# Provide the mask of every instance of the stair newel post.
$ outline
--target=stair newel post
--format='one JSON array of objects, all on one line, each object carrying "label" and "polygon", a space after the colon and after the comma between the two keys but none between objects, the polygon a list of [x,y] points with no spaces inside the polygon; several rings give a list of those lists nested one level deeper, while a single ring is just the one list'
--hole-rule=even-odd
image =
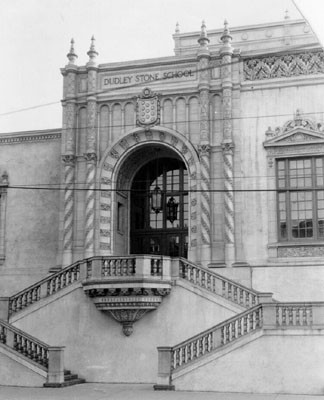
[{"label": "stair newel post", "polygon": [[185,264],[178,259],[170,259],[171,273],[172,280],[173,279],[178,279],[179,277],[184,278],[185,276]]},{"label": "stair newel post", "polygon": [[13,331],[9,329],[6,329],[6,345],[12,349],[15,349],[15,335]]},{"label": "stair newel post", "polygon": [[[312,307],[312,316],[313,320],[312,321],[314,325],[319,325],[323,326],[324,324],[324,305],[322,304],[313,304]],[[301,321],[301,318],[300,319]]]},{"label": "stair newel post", "polygon": [[221,327],[212,332],[212,343],[211,348],[214,349],[218,348],[219,347],[223,344],[223,334],[222,336],[223,327]]},{"label": "stair newel post", "polygon": [[262,303],[262,319],[261,326],[265,329],[272,329],[276,328],[277,322],[276,308],[276,304],[274,303]]},{"label": "stair newel post", "polygon": [[1,319],[7,322],[9,318],[9,302],[10,298],[8,297],[0,297],[0,319]]},{"label": "stair newel post", "polygon": [[171,375],[172,365],[172,347],[167,346],[163,347],[157,347],[158,353],[158,372],[157,383],[154,387],[154,390],[174,390],[174,385],[172,385],[172,379]]},{"label": "stair newel post", "polygon": [[91,278],[97,279],[101,279],[103,275],[102,274],[102,259],[100,258],[95,258],[91,260],[91,267],[92,265],[91,272]]},{"label": "stair newel post", "polygon": [[64,347],[59,346],[61,347],[49,347],[48,350],[48,373],[47,382],[50,383],[63,383],[64,381]]}]

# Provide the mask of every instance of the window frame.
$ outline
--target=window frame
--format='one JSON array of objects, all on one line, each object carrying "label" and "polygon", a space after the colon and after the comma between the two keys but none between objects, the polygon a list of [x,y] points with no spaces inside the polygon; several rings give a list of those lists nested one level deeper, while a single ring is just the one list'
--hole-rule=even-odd
[{"label": "window frame", "polygon": [[[322,178],[324,175],[324,156],[318,155],[308,156],[294,157],[276,158],[276,194],[277,216],[277,232],[278,242],[282,243],[297,242],[316,242],[324,240],[324,236],[319,236],[318,193],[323,190],[324,192],[324,184],[320,185],[317,184],[317,174],[316,159],[322,159]],[[307,226],[305,229],[305,236],[294,236],[292,223],[293,219],[291,214],[292,196],[293,193],[306,193],[311,192],[312,196],[311,202],[312,204],[311,212],[312,210],[312,236],[307,236]],[[293,161],[301,161],[310,160],[310,170],[311,185],[309,186],[305,185],[301,187],[293,187],[290,182],[291,172],[290,163]],[[281,232],[280,202],[279,197],[281,193],[285,194],[286,229],[286,237],[282,237]],[[279,163],[284,161],[284,187],[279,187]],[[305,215],[305,223],[307,219]]]}]

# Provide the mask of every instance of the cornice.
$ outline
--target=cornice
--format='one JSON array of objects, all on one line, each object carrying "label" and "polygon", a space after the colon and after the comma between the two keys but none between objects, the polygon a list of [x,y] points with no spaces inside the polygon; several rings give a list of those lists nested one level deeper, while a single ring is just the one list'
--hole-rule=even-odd
[{"label": "cornice", "polygon": [[34,142],[41,142],[51,140],[57,140],[61,138],[61,129],[57,129],[53,130],[29,131],[0,134],[0,145],[11,144],[29,143]]}]

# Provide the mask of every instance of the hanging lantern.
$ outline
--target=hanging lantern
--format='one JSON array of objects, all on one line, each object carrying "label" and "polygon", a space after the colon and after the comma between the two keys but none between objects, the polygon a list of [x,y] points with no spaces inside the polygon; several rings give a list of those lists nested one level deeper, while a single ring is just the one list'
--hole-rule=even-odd
[{"label": "hanging lantern", "polygon": [[159,186],[156,186],[153,191],[152,190],[150,194],[151,198],[151,208],[156,214],[160,212],[162,209],[162,192]]},{"label": "hanging lantern", "polygon": [[174,221],[177,220],[177,216],[178,204],[172,196],[168,201],[166,207],[167,205],[167,219],[173,224]]}]

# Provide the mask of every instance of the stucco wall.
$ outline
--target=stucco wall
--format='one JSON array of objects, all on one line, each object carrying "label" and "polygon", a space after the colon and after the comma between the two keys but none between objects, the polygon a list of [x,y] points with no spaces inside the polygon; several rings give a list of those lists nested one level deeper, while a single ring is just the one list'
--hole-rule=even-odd
[{"label": "stucco wall", "polygon": [[[234,138],[236,148],[235,153],[236,187],[247,190],[256,189],[268,189],[269,178],[268,174],[267,153],[263,146],[266,137],[265,133],[270,125],[273,130],[278,126],[282,127],[287,121],[292,120],[297,109],[301,109],[307,118],[312,118],[317,122],[323,122],[323,111],[324,107],[323,92],[323,85],[314,83],[310,80],[308,85],[296,82],[294,86],[282,87],[287,83],[283,81],[280,88],[269,84],[262,89],[253,87],[253,81],[241,91],[241,130],[237,132]],[[269,216],[272,211],[274,219],[276,210],[270,210],[268,200],[269,193],[263,191],[245,192],[242,198],[242,204],[235,210],[242,221],[242,226],[236,226],[242,238],[242,251],[238,251],[246,261],[253,265],[266,263],[268,258],[269,230]]]},{"label": "stucco wall", "polygon": [[83,289],[79,288],[59,299],[15,322],[15,326],[35,336],[39,339],[51,345],[61,345],[66,346],[64,355],[65,367],[78,374],[89,382],[156,382],[158,361],[157,346],[174,345],[204,330],[233,315],[234,312],[220,306],[198,294],[178,286],[174,286],[170,294],[164,298],[162,303],[158,309],[147,314],[139,321],[135,323],[133,335],[127,337],[123,335],[121,325],[109,316],[97,310],[91,300],[84,294]]},{"label": "stucco wall", "polygon": [[267,393],[323,394],[324,386],[322,373],[324,366],[322,354],[324,350],[324,336],[320,332],[316,335],[309,335],[309,331],[304,335],[287,335],[283,333],[276,336],[263,336],[237,349],[174,380],[174,384],[177,390],[217,391],[222,392]]},{"label": "stucco wall", "polygon": [[4,265],[0,266],[1,276],[0,289],[2,297],[15,292],[38,280],[46,274],[49,268],[56,265],[58,243],[59,205],[59,190],[21,189],[10,188],[10,186],[37,186],[41,185],[55,189],[60,181],[59,177],[60,171],[60,140],[48,140],[37,142],[0,145],[0,172],[7,170],[9,178],[9,185],[7,199],[5,242],[5,253],[6,257]]}]

